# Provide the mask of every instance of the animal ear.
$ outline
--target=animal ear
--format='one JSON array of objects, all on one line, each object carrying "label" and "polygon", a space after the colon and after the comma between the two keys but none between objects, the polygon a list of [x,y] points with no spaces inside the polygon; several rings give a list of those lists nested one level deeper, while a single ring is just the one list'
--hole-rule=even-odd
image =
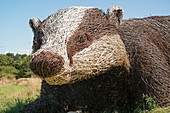
[{"label": "animal ear", "polygon": [[33,18],[29,20],[29,24],[32,29],[32,30],[34,33],[35,35],[35,33],[39,27],[40,27],[41,23],[40,19],[36,18]]},{"label": "animal ear", "polygon": [[122,8],[118,6],[113,6],[107,9],[107,15],[110,21],[111,22],[115,24],[116,25],[120,25],[121,23],[121,21],[123,17],[123,12],[124,12],[123,8]]},{"label": "animal ear", "polygon": [[32,52],[33,53],[37,51],[40,47],[42,43],[42,39],[40,38],[44,35],[43,34],[40,28],[41,22],[40,20],[36,18],[33,18],[29,20],[30,27],[31,27],[34,34],[33,44],[32,49],[33,49]]}]

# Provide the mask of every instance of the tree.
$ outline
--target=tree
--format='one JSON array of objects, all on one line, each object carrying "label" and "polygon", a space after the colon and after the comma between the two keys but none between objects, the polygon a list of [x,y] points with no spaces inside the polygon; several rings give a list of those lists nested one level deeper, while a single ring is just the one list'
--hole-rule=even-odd
[{"label": "tree", "polygon": [[[2,54],[0,54],[0,61],[1,71],[0,69],[1,74],[1,76],[3,71],[3,75],[8,75],[9,73],[13,75],[13,76],[17,78],[26,77],[30,77],[31,75],[31,71],[29,69],[29,62],[31,57],[30,55],[22,54],[18,54],[14,55],[13,53],[7,53],[6,55]],[[12,70],[15,70],[16,72],[17,73],[13,73]]]},{"label": "tree", "polygon": [[11,66],[9,65],[13,64],[14,61],[13,58],[10,57],[2,54],[0,54],[0,66]]}]

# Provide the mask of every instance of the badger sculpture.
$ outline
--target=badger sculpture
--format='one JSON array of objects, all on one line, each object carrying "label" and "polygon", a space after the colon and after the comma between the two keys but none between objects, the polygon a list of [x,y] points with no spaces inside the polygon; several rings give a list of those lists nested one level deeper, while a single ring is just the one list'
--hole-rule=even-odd
[{"label": "badger sculpture", "polygon": [[[90,7],[70,7],[60,10],[41,22],[38,18],[32,18],[29,22],[34,34],[33,47],[33,54],[30,63],[30,68],[34,74],[43,80],[40,99],[33,103],[34,107],[32,107],[40,112],[50,112],[51,106],[57,109],[59,113],[69,111],[80,110],[92,113],[99,113],[112,106],[115,109],[127,109],[126,113],[130,111],[132,104],[144,94],[146,94],[153,98],[159,106],[164,106],[170,104],[170,16],[156,16],[139,19],[121,20],[123,16],[123,9],[119,7],[115,6],[108,9],[107,13],[104,13],[101,9]],[[49,98],[52,93],[55,104]]]}]

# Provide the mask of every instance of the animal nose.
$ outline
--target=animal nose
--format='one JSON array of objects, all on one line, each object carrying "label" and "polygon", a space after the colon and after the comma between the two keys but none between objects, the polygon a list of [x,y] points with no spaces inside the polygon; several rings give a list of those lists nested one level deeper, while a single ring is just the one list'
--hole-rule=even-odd
[{"label": "animal nose", "polygon": [[63,58],[60,56],[56,54],[46,51],[45,52],[43,51],[41,52],[32,58],[30,62],[30,68],[35,75],[37,75],[42,78],[50,77],[55,75],[60,72],[63,67],[64,63]]}]

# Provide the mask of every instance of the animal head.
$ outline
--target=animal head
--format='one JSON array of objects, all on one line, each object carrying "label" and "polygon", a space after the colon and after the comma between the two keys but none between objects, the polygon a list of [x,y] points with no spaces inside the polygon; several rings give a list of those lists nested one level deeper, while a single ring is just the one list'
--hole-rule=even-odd
[{"label": "animal head", "polygon": [[72,83],[78,80],[82,80],[90,78],[94,76],[98,76],[102,73],[113,67],[120,66],[125,67],[128,71],[129,65],[128,61],[124,43],[122,41],[117,31],[116,25],[117,21],[115,20],[119,20],[122,14],[123,9],[116,7],[112,7],[108,9],[108,13],[106,14],[101,10],[97,8],[87,7],[68,7],[70,8],[61,9],[56,13],[50,16],[42,22],[38,19],[34,18],[30,19],[30,25],[32,29],[34,34],[33,47],[33,56],[30,62],[30,67],[34,74],[45,80],[48,83],[54,85],[59,85]]}]

